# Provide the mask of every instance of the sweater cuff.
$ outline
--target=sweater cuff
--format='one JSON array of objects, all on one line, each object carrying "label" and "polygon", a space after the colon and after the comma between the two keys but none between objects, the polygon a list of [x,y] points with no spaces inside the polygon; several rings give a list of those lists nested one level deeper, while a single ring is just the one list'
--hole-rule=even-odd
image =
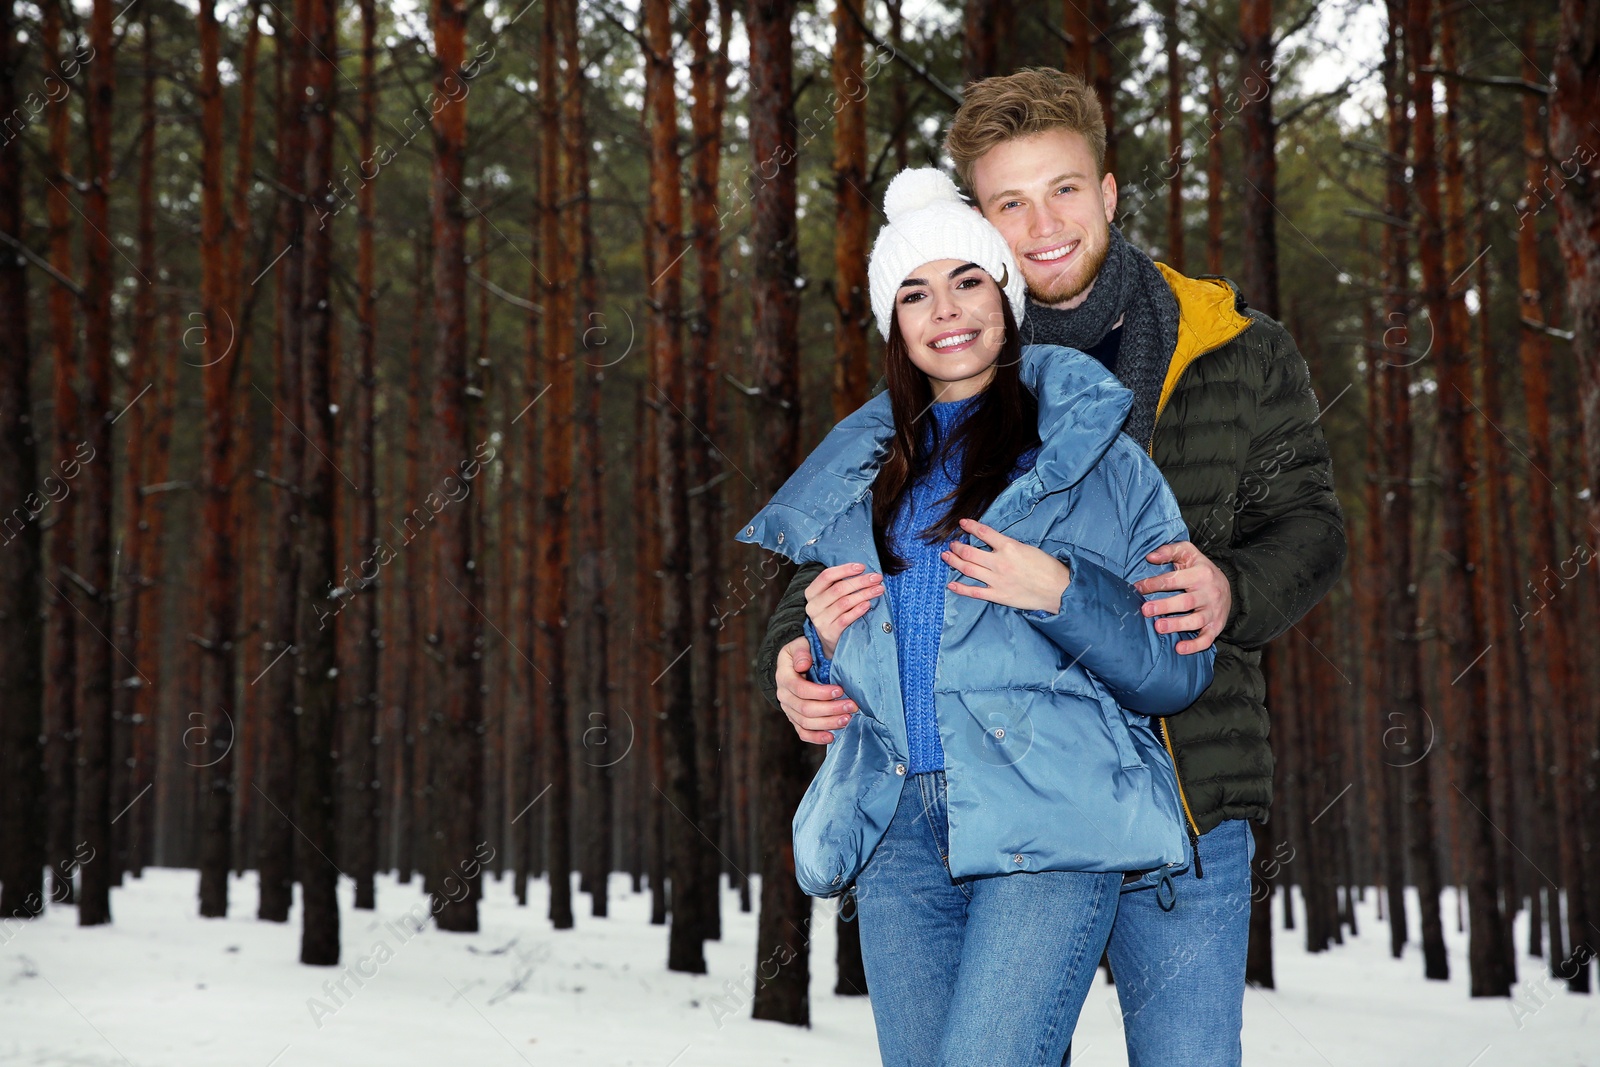
[{"label": "sweater cuff", "polygon": [[819,684],[829,684],[832,660],[823,653],[820,637],[808,616],[803,623],[810,650],[813,666],[807,673],[810,678]]}]

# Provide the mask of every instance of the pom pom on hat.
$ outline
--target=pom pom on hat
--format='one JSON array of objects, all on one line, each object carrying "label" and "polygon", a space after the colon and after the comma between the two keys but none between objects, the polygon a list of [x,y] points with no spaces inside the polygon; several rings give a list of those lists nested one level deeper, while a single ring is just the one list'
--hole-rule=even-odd
[{"label": "pom pom on hat", "polygon": [[945,202],[962,207],[967,207],[950,178],[934,167],[906,169],[893,178],[886,189],[884,197],[884,212],[891,222],[927,206]]},{"label": "pom pom on hat", "polygon": [[921,265],[947,258],[978,264],[999,284],[1019,325],[1025,313],[1025,282],[1008,245],[997,229],[961,197],[952,180],[936,167],[910,168],[896,175],[885,190],[884,207],[887,220],[876,238],[869,262],[869,294],[877,325],[883,338],[888,339],[894,312],[894,297],[902,281]]}]

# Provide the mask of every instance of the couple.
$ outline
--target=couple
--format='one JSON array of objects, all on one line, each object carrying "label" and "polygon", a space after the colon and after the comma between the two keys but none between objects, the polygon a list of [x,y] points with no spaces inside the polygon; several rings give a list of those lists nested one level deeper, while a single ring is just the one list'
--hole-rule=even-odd
[{"label": "couple", "polygon": [[769,626],[757,671],[802,738],[830,748],[794,819],[795,874],[808,894],[828,897],[856,887],[864,965],[885,1064],[1060,1064],[1103,949],[1110,956],[1132,1064],[1238,1064],[1254,840],[1246,820],[1267,818],[1272,773],[1259,648],[1295,623],[1336,581],[1345,553],[1343,525],[1307,368],[1281,325],[1248,307],[1229,282],[1185,277],[1129,246],[1114,226],[1117,183],[1103,168],[1105,129],[1097,100],[1080,78],[1041,68],[969,85],[945,144],[978,209],[964,205],[941,174],[910,170],[892,181],[869,271],[872,305],[887,348],[880,392],[838,426],[738,536],[802,563]]}]

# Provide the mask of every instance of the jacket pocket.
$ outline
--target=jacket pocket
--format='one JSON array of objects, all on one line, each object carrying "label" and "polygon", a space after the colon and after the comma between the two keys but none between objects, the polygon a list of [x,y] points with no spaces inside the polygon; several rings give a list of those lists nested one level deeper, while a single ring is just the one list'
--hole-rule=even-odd
[{"label": "jacket pocket", "polygon": [[1121,766],[1125,769],[1143,768],[1146,761],[1142,758],[1131,734],[1133,727],[1128,718],[1128,712],[1118,704],[1102,686],[1096,683],[1098,702],[1103,722],[1117,751]]},{"label": "jacket pocket", "polygon": [[873,719],[858,715],[845,727],[835,732],[835,738],[794,814],[791,825],[793,857],[797,882],[805,893],[819,898],[838,895],[855,879],[886,830],[894,812],[905,777],[896,775],[885,728]]}]

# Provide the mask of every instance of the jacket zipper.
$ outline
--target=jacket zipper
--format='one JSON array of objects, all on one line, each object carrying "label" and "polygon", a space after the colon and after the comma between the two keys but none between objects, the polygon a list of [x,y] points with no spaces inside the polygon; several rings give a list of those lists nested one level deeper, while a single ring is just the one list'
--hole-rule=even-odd
[{"label": "jacket zipper", "polygon": [[[1186,818],[1186,829],[1194,856],[1195,878],[1203,878],[1203,871],[1198,843],[1199,839],[1198,827],[1191,810],[1178,768],[1178,763],[1164,717],[1159,718],[1162,740],[1172,762],[1181,804]],[[1190,367],[1203,356],[1217,350],[1236,339],[1235,337],[1196,354],[1183,369],[1178,379],[1174,381],[1171,395],[1175,395],[1178,385],[1187,374]],[[1153,424],[1150,439],[1147,445],[1147,454],[1153,456],[1155,429]]]},{"label": "jacket zipper", "polygon": [[1203,878],[1203,871],[1198,844],[1198,828],[1191,811],[1177,768],[1177,761],[1164,718],[1159,718],[1162,739],[1172,761],[1180,799],[1187,822],[1186,828],[1193,852],[1196,878]]}]

